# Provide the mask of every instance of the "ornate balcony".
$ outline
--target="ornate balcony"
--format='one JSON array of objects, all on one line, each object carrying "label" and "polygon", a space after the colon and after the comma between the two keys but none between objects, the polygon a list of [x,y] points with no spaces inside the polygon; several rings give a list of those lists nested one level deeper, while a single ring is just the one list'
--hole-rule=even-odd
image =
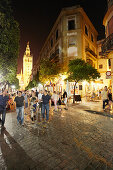
[{"label": "ornate balcony", "polygon": [[50,61],[54,62],[58,62],[59,60],[59,49],[57,49],[50,57]]},{"label": "ornate balcony", "polygon": [[109,36],[103,41],[101,49],[102,49],[101,55],[106,56],[112,51],[113,51],[113,34],[112,34]]},{"label": "ornate balcony", "polygon": [[88,52],[96,58],[97,58],[97,56],[94,51],[93,51],[88,47],[86,47],[85,51]]}]

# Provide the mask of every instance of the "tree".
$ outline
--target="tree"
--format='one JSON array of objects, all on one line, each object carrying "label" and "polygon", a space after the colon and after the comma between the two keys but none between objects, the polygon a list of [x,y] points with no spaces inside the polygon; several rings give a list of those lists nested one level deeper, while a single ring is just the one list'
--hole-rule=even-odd
[{"label": "tree", "polygon": [[1,76],[0,81],[3,82],[5,85],[5,83],[18,85],[19,84],[17,78],[16,79],[17,73],[17,60],[19,53],[19,44],[20,36],[19,25],[14,19],[12,13],[11,5],[10,0],[0,0],[0,78]]},{"label": "tree", "polygon": [[49,81],[53,81],[56,76],[60,73],[60,69],[57,64],[58,63],[52,63],[49,58],[44,59],[46,58],[42,59],[40,63],[39,80],[44,83],[49,80]]},{"label": "tree", "polygon": [[35,80],[31,80],[33,81],[30,81],[28,85],[25,89],[26,90],[30,89],[37,86],[37,81]]},{"label": "tree", "polygon": [[[87,81],[96,79],[100,77],[100,73],[91,65],[85,62],[84,60],[80,59],[74,59],[76,60],[71,60],[69,63],[69,69],[68,71],[69,75],[67,79],[70,81],[75,81],[74,90],[74,96],[76,95],[75,94],[76,83],[83,80],[87,80]],[[75,101],[75,97],[74,97],[73,96],[73,104]]]},{"label": "tree", "polygon": [[30,89],[37,86],[39,82],[39,72],[36,72],[38,73],[34,76],[32,81],[30,81],[28,85],[25,89],[26,90]]}]

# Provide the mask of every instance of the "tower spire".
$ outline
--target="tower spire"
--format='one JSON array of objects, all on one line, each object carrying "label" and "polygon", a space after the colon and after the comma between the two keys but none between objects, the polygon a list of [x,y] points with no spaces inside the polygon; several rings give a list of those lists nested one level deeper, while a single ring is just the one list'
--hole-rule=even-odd
[{"label": "tower spire", "polygon": [[29,56],[30,54],[30,52],[29,41],[27,43],[26,52],[26,56]]}]

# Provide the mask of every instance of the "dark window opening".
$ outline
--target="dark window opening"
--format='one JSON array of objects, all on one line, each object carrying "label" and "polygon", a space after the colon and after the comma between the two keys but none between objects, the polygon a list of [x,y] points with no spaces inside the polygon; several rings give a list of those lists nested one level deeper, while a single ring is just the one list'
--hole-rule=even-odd
[{"label": "dark window opening", "polygon": [[79,90],[82,90],[82,85],[79,85]]},{"label": "dark window opening", "polygon": [[51,39],[51,47],[53,47],[53,39]]},{"label": "dark window opening", "polygon": [[58,29],[56,32],[56,41],[58,38]]},{"label": "dark window opening", "polygon": [[91,36],[91,41],[94,42],[94,39],[92,33]]},{"label": "dark window opening", "polygon": [[99,66],[99,69],[102,69],[103,67],[103,65],[101,63]]},{"label": "dark window opening", "polygon": [[108,64],[110,70],[111,68],[111,61],[112,60],[108,59]]},{"label": "dark window opening", "polygon": [[85,33],[88,37],[88,29],[86,25],[85,26]]},{"label": "dark window opening", "polygon": [[75,20],[69,20],[68,23],[68,30],[74,30],[75,28]]}]

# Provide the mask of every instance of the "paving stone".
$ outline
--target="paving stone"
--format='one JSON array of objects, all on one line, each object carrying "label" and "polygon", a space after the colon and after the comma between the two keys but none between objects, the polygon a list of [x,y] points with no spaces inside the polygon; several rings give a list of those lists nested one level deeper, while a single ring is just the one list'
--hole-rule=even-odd
[{"label": "paving stone", "polygon": [[[40,125],[37,126],[36,124],[33,125],[26,123],[25,127],[17,126],[16,119],[16,113],[8,113],[6,117],[6,129],[3,133],[0,133],[0,168],[3,167],[12,168],[16,170],[16,168],[20,170],[22,168],[25,170],[29,168],[39,170],[64,169],[72,170],[70,169],[79,170],[83,170],[87,169],[92,170],[96,168],[104,170],[106,168],[106,170],[112,170],[113,160],[113,119],[110,119],[110,117],[103,116],[99,113],[100,103],[82,103],[70,106],[67,112],[64,108],[60,114],[54,113],[53,114],[51,121],[47,127],[47,129]],[[93,112],[96,110],[98,114]],[[21,161],[22,167],[19,164]],[[40,132],[38,135],[38,130]],[[85,110],[92,110],[88,111]]]}]

